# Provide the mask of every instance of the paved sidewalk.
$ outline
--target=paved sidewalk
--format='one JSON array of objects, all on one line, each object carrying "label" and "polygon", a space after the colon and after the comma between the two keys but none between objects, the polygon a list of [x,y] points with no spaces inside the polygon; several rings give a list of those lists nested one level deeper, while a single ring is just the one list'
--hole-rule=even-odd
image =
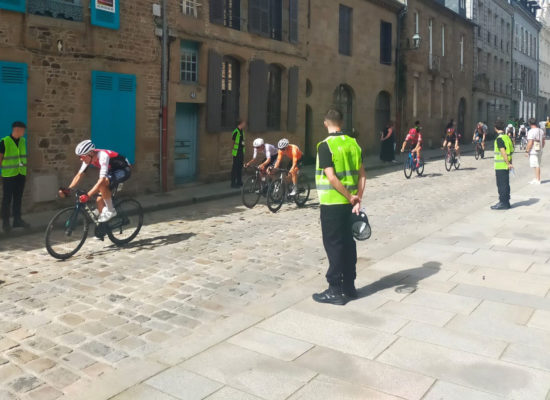
[{"label": "paved sidewalk", "polygon": [[[141,363],[104,378],[76,397],[81,400],[104,399],[120,400],[231,399],[316,399],[363,400],[367,399],[482,400],[510,399],[519,400],[550,399],[550,180],[539,186],[525,184],[533,174],[519,154],[516,158],[521,174],[513,184],[513,209],[506,211],[493,211],[488,208],[495,196],[491,194],[484,203],[471,204],[471,210],[449,211],[448,217],[437,222],[438,228],[425,230],[408,242],[388,243],[384,250],[387,255],[372,264],[367,263],[368,246],[359,246],[360,263],[357,283],[361,298],[342,307],[316,304],[309,294],[326,286],[322,276],[289,288],[269,299],[244,308],[213,327],[206,326],[154,353]],[[455,199],[462,207],[466,199]]]},{"label": "paved sidewalk", "polygon": [[[179,207],[211,200],[220,199],[240,195],[241,191],[231,188],[228,181],[205,184],[198,183],[189,184],[175,190],[165,193],[157,193],[137,196],[136,198],[141,204],[146,213],[174,207]],[[50,210],[41,212],[25,214],[23,218],[31,224],[31,228],[26,230],[20,229],[13,229],[8,236],[0,230],[0,239],[8,237],[15,237],[38,232],[44,232],[49,221],[54,214],[56,210]],[[380,161],[378,155],[373,155],[365,157],[365,168],[369,171],[385,169],[392,170],[402,168],[401,157],[397,156],[397,163],[387,163]],[[442,158],[441,150],[437,149],[424,151],[424,158],[427,160]],[[314,165],[305,165],[304,171],[310,179],[312,183],[315,175],[314,170]],[[58,209],[69,207],[74,204],[72,198],[59,201]],[[471,146],[467,145],[464,152],[465,154],[472,151]]]}]

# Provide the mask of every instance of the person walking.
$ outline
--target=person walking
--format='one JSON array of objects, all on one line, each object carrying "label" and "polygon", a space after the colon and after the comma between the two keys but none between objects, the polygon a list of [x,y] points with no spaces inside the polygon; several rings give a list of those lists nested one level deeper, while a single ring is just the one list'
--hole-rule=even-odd
[{"label": "person walking", "polygon": [[395,140],[394,125],[391,120],[386,126],[383,132],[381,132],[381,139],[380,137],[381,144],[380,157],[381,161],[388,162],[393,162],[395,157]]},{"label": "person walking", "polygon": [[534,169],[535,174],[535,178],[529,183],[541,185],[541,178],[540,169],[542,153],[545,143],[545,136],[544,132],[537,124],[535,118],[530,118],[528,122],[529,122],[530,128],[527,134],[527,141],[526,153],[529,158],[530,167]]},{"label": "person walking", "polygon": [[12,206],[13,228],[23,227],[28,229],[29,225],[21,219],[21,206],[27,171],[27,154],[26,139],[22,136],[25,134],[26,126],[23,122],[17,121],[12,124],[12,130],[11,135],[3,138],[0,142],[0,159],[1,173],[3,182],[2,215],[2,223],[4,232],[8,233],[11,229],[10,220],[10,206]]},{"label": "person walking", "polygon": [[496,176],[496,180],[499,197],[499,202],[490,208],[494,210],[505,210],[510,208],[510,196],[509,171],[513,168],[512,161],[512,157],[514,150],[514,146],[511,139],[504,131],[504,125],[503,121],[495,121],[495,130],[497,137],[494,143],[494,167]]},{"label": "person walking", "polygon": [[342,132],[343,118],[342,113],[336,109],[328,109],[324,119],[324,125],[330,135],[317,145],[316,176],[316,184],[320,205],[320,214],[323,243],[329,263],[328,270],[326,276],[329,286],[324,292],[312,294],[313,300],[317,302],[341,305],[346,304],[347,300],[357,298],[357,292],[355,287],[357,254],[351,226],[352,213],[359,214],[366,178],[363,166],[361,150],[355,139]]},{"label": "person walking", "polygon": [[233,139],[233,147],[232,152],[233,162],[231,174],[231,188],[238,188],[242,186],[242,171],[244,159],[244,130],[246,126],[246,122],[240,118],[237,122],[237,126],[233,132],[232,141]]}]

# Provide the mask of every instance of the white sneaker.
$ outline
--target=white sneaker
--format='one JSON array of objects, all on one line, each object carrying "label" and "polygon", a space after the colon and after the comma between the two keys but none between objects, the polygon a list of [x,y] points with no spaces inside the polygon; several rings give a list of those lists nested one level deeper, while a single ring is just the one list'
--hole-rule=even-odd
[{"label": "white sneaker", "polygon": [[533,179],[533,180],[528,183],[530,184],[540,184],[540,183],[537,179]]},{"label": "white sneaker", "polygon": [[289,194],[289,196],[295,196],[297,194],[297,190],[295,186]]},{"label": "white sneaker", "polygon": [[100,213],[98,209],[94,209],[93,211],[92,209],[92,214],[97,218],[99,217]]},{"label": "white sneaker", "polygon": [[541,183],[541,181],[537,180],[536,179],[533,183],[533,184],[538,185],[542,184]]},{"label": "white sneaker", "polygon": [[109,211],[106,206],[102,211],[100,216],[99,217],[98,222],[103,223],[108,221],[117,215],[117,214],[116,210],[110,211]]}]

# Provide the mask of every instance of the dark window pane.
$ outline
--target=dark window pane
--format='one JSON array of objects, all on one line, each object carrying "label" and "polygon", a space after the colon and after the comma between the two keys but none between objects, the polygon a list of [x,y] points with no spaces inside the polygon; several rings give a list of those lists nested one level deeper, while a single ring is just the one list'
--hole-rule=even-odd
[{"label": "dark window pane", "polygon": [[289,7],[289,41],[292,43],[298,43],[298,0],[290,0]]},{"label": "dark window pane", "polygon": [[391,65],[392,61],[392,24],[387,22],[381,21],[380,30],[380,63],[385,64]]},{"label": "dark window pane", "polygon": [[267,116],[267,125],[268,129],[276,130],[280,130],[281,106],[281,69],[274,65],[270,65],[268,72],[268,93]]},{"label": "dark window pane", "polygon": [[339,8],[339,53],[345,55],[351,55],[351,33],[352,13],[352,9],[346,6],[340,5]]}]

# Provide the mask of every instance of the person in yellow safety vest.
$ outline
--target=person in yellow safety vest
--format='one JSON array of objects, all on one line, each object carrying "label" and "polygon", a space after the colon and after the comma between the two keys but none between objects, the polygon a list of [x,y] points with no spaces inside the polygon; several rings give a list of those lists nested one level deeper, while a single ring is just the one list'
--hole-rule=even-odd
[{"label": "person in yellow safety vest", "polygon": [[352,234],[351,221],[352,213],[359,214],[366,178],[363,166],[361,149],[355,139],[342,132],[343,119],[341,111],[335,109],[329,109],[325,116],[324,124],[330,135],[317,145],[316,178],[316,184],[320,205],[320,213],[323,242],[329,263],[329,267],[326,276],[329,286],[324,292],[313,294],[313,299],[318,302],[331,304],[344,305],[348,300],[357,298],[357,292],[355,287],[357,254],[355,241]]},{"label": "person in yellow safety vest", "polygon": [[494,142],[494,166],[495,170],[497,187],[499,195],[499,202],[490,208],[494,210],[503,210],[510,209],[510,195],[509,174],[510,170],[513,170],[512,159],[514,149],[514,145],[510,137],[503,131],[504,127],[504,123],[501,121],[495,121],[495,130],[497,137]]},{"label": "person in yellow safety vest", "polygon": [[231,188],[240,188],[242,185],[242,171],[244,160],[245,141],[244,130],[246,127],[246,122],[242,119],[237,120],[237,128],[233,132],[232,140],[233,144],[232,152],[233,162],[231,174]]},{"label": "person in yellow safety vest", "polygon": [[3,185],[2,212],[3,228],[4,232],[8,233],[11,229],[9,218],[10,218],[10,207],[12,204],[13,227],[29,228],[29,224],[22,220],[21,215],[21,207],[23,194],[27,172],[27,153],[26,140],[24,137],[26,126],[23,122],[17,121],[12,124],[12,134],[3,138],[0,142],[0,162]]}]

